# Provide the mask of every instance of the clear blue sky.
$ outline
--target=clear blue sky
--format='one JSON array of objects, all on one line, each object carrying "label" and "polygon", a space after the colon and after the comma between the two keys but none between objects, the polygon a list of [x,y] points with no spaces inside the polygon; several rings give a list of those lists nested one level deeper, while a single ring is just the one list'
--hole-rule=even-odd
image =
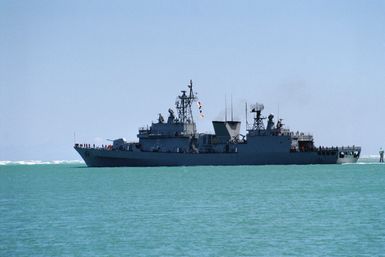
[{"label": "clear blue sky", "polygon": [[265,103],[267,113],[276,113],[279,105],[280,115],[291,129],[313,132],[317,145],[362,145],[364,154],[376,154],[381,146],[385,146],[385,1],[144,1],[42,1],[13,1],[1,0],[0,5],[0,160],[51,159],[80,159],[72,148],[74,130],[80,142],[106,142],[101,139],[123,137],[134,141],[139,126],[155,121],[159,112],[167,114],[167,109],[173,106],[176,94],[192,79],[204,107],[206,118],[198,121],[199,131],[211,131],[211,120],[220,118],[223,113],[224,97],[233,93],[235,116],[244,120],[244,101]]}]

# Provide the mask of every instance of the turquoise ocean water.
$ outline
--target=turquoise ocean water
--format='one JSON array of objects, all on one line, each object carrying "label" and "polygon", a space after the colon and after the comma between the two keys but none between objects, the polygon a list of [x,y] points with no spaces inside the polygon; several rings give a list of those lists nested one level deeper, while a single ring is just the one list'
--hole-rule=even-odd
[{"label": "turquoise ocean water", "polygon": [[0,256],[385,256],[385,165],[367,163],[349,165],[266,166],[143,168],[87,168],[82,164],[67,164],[17,165],[0,165]]}]

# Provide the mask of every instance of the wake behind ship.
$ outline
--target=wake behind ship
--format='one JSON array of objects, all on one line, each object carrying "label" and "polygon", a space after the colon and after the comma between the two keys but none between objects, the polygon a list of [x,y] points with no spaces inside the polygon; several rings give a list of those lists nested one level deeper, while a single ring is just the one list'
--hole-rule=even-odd
[{"label": "wake behind ship", "polygon": [[191,80],[187,91],[183,90],[177,98],[175,105],[176,115],[173,109],[168,109],[169,115],[166,121],[160,113],[157,123],[152,123],[150,127],[140,128],[137,136],[139,142],[127,142],[122,138],[114,140],[112,145],[99,147],[89,144],[75,144],[74,148],[78,152],[89,167],[143,166],[182,166],[205,165],[256,165],[279,164],[322,164],[353,163],[357,161],[360,155],[361,148],[356,146],[349,147],[315,147],[313,135],[297,132],[295,133],[285,128],[281,118],[275,123],[273,114],[268,115],[266,127],[263,121],[267,118],[262,116],[264,106],[258,103],[251,105],[250,111],[253,115],[253,123],[246,128],[247,132],[245,136],[240,135],[240,121],[213,121],[214,134],[201,133],[197,132],[192,112],[192,106],[195,101],[201,107],[193,88]]}]

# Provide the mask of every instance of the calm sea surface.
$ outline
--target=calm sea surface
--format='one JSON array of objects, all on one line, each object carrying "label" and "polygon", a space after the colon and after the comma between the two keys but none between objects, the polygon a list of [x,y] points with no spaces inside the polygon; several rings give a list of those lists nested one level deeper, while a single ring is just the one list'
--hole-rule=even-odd
[{"label": "calm sea surface", "polygon": [[338,165],[281,166],[190,167],[162,168],[85,168],[83,164],[42,165],[0,165],[0,256],[385,256],[385,165],[373,164]]}]

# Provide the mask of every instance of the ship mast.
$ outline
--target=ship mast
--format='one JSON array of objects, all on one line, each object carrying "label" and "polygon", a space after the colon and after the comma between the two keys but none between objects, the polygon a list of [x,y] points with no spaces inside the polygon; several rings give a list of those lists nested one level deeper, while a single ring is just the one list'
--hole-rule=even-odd
[{"label": "ship mast", "polygon": [[176,108],[178,113],[178,117],[181,122],[184,123],[192,123],[194,122],[192,112],[191,105],[192,107],[193,102],[197,100],[196,94],[194,94],[192,87],[193,87],[192,80],[190,80],[190,84],[188,85],[189,91],[188,95],[187,93],[186,95],[186,90],[182,90],[181,92],[182,94],[178,96],[176,103]]}]

